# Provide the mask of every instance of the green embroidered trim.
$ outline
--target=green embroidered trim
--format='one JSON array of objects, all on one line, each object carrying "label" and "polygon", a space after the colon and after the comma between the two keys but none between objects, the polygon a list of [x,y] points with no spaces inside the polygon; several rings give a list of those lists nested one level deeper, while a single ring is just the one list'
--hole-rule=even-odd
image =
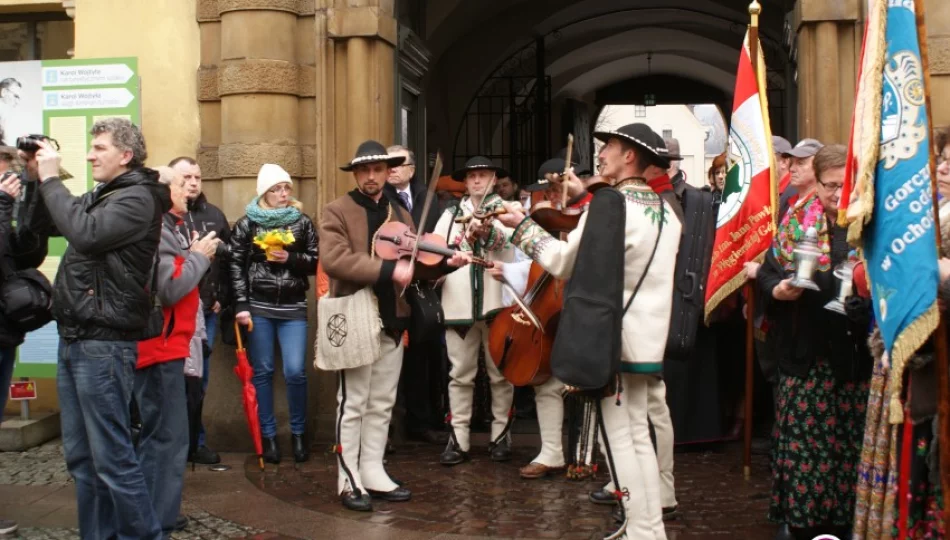
[{"label": "green embroidered trim", "polygon": [[522,221],[517,225],[512,234],[511,241],[513,245],[519,245],[521,241],[521,237],[525,230],[525,229],[529,227],[531,223],[534,223],[529,216],[526,215]]},{"label": "green embroidered trim", "polygon": [[631,363],[623,362],[621,366],[621,372],[633,374],[651,374],[662,373],[663,363]]}]

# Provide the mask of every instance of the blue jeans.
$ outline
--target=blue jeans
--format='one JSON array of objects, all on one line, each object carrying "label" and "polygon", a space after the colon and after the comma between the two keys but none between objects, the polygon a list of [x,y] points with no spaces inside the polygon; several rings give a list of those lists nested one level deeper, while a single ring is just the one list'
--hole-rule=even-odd
[{"label": "blue jeans", "polygon": [[0,349],[0,394],[2,394],[2,400],[0,400],[0,420],[2,420],[3,412],[5,408],[7,400],[9,396],[9,391],[16,358],[16,347]]},{"label": "blue jeans", "polygon": [[276,437],[277,430],[273,404],[273,382],[275,359],[274,349],[275,343],[279,341],[282,354],[284,379],[286,383],[290,418],[291,433],[299,435],[304,434],[306,429],[307,379],[305,367],[305,356],[307,336],[307,321],[303,319],[285,320],[252,315],[253,331],[248,334],[248,346],[249,360],[253,368],[254,374],[252,380],[257,392],[258,410],[262,436],[266,438]]},{"label": "blue jeans", "polygon": [[142,426],[137,452],[153,508],[164,532],[170,536],[180,511],[182,496],[183,478],[187,460],[189,441],[187,407],[185,390],[184,359],[152,365],[135,372],[134,391],[140,414]]},{"label": "blue jeans", "polygon": [[[216,334],[218,318],[218,314],[213,311],[204,312],[208,349],[207,347],[207,354],[204,354],[203,361],[202,392],[203,396],[206,395],[209,381],[211,354],[213,347]],[[199,420],[198,446],[205,446],[205,429],[202,422]]]},{"label": "blue jeans", "polygon": [[153,509],[142,470],[132,444],[130,426],[130,408],[137,355],[137,342],[85,340],[70,342],[60,340],[57,379],[57,388],[61,411],[61,429],[67,468],[76,484],[80,536],[83,540],[118,539],[162,539],[161,527]]}]

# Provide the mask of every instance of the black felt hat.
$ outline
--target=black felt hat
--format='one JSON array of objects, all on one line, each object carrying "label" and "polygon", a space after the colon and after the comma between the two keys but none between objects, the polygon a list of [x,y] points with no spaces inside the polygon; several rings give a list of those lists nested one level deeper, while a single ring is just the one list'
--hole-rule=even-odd
[{"label": "black felt hat", "polygon": [[[658,142],[662,144],[662,140],[648,125],[641,123],[636,123],[623,126],[614,130],[604,131],[594,131],[593,136],[606,144],[612,138],[616,138],[641,147],[656,157],[661,157],[658,148]],[[664,143],[662,146],[663,158],[669,160],[668,152]]]},{"label": "black felt hat", "polygon": [[[549,187],[550,182],[546,177],[547,174],[563,174],[565,167],[565,161],[563,157],[557,157],[545,161],[539,168],[536,182],[523,188],[525,191],[532,192],[543,191]],[[571,166],[575,168],[575,174],[578,176],[588,175],[591,173],[585,169],[581,170],[577,170],[578,164],[573,161]]]},{"label": "black felt hat", "polygon": [[486,157],[480,156],[476,156],[469,159],[462,168],[455,171],[451,174],[452,179],[458,181],[463,181],[469,171],[476,170],[487,170],[494,171],[499,179],[510,176],[508,171],[494,164],[491,160]]},{"label": "black felt hat", "polygon": [[394,156],[387,153],[386,149],[380,142],[369,140],[360,144],[353,159],[347,164],[339,168],[348,172],[353,170],[356,165],[384,162],[390,167],[395,167],[402,164],[406,158],[405,156]]}]

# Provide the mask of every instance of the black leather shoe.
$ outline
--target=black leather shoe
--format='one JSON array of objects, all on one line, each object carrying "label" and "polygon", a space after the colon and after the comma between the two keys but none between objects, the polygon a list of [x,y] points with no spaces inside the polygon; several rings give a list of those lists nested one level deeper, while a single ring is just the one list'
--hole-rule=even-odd
[{"label": "black leather shoe", "polygon": [[340,496],[343,506],[349,510],[363,512],[369,512],[373,511],[370,495],[366,493],[362,493],[358,495],[354,492],[346,492]]},{"label": "black leather shoe", "polygon": [[292,448],[294,459],[296,463],[302,463],[309,460],[309,450],[305,442],[305,435],[301,434],[302,435],[292,434]]},{"label": "black leather shoe", "polygon": [[497,444],[492,446],[490,450],[490,456],[492,461],[499,462],[503,462],[510,461],[512,457],[512,454],[510,446],[510,439],[506,436]]},{"label": "black leather shoe", "polygon": [[462,463],[468,459],[468,454],[462,450],[450,440],[440,457],[440,464],[447,466],[454,466]]},{"label": "black leather shoe", "polygon": [[595,504],[604,505],[612,505],[616,504],[618,500],[614,493],[602,489],[600,490],[589,492],[589,501]]},{"label": "black leather shoe", "polygon": [[220,463],[220,456],[215,452],[204,445],[202,445],[197,449],[192,457],[191,461],[197,464],[208,465],[212,465]]},{"label": "black leather shoe", "polygon": [[276,438],[269,438],[265,437],[262,438],[263,454],[263,458],[265,462],[273,464],[279,464],[281,460],[281,456],[279,447]]},{"label": "black leather shoe", "polygon": [[398,487],[390,492],[383,492],[371,490],[367,490],[371,496],[388,502],[405,502],[411,500],[411,491],[404,487]]},{"label": "black leather shoe", "polygon": [[183,515],[179,515],[176,521],[174,528],[175,531],[181,531],[185,529],[188,525],[189,521],[188,517]]},{"label": "black leather shoe", "polygon": [[441,432],[433,430],[424,430],[426,431],[412,432],[407,433],[410,440],[422,442],[434,445],[445,445],[449,439],[449,434],[446,432]]}]

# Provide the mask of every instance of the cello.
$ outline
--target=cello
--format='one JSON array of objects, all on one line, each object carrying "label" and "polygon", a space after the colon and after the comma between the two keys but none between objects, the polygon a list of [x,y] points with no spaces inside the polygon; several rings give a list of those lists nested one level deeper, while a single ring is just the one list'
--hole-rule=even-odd
[{"label": "cello", "polygon": [[[532,262],[525,294],[522,300],[533,311],[541,327],[533,326],[518,305],[507,307],[496,316],[489,329],[489,353],[501,373],[515,386],[537,386],[547,381],[551,376],[550,356],[563,305],[564,281],[557,279],[535,262]],[[532,205],[530,215],[536,223],[554,236],[565,235],[577,227],[584,210],[573,208],[557,209],[557,202],[542,201]]]}]

